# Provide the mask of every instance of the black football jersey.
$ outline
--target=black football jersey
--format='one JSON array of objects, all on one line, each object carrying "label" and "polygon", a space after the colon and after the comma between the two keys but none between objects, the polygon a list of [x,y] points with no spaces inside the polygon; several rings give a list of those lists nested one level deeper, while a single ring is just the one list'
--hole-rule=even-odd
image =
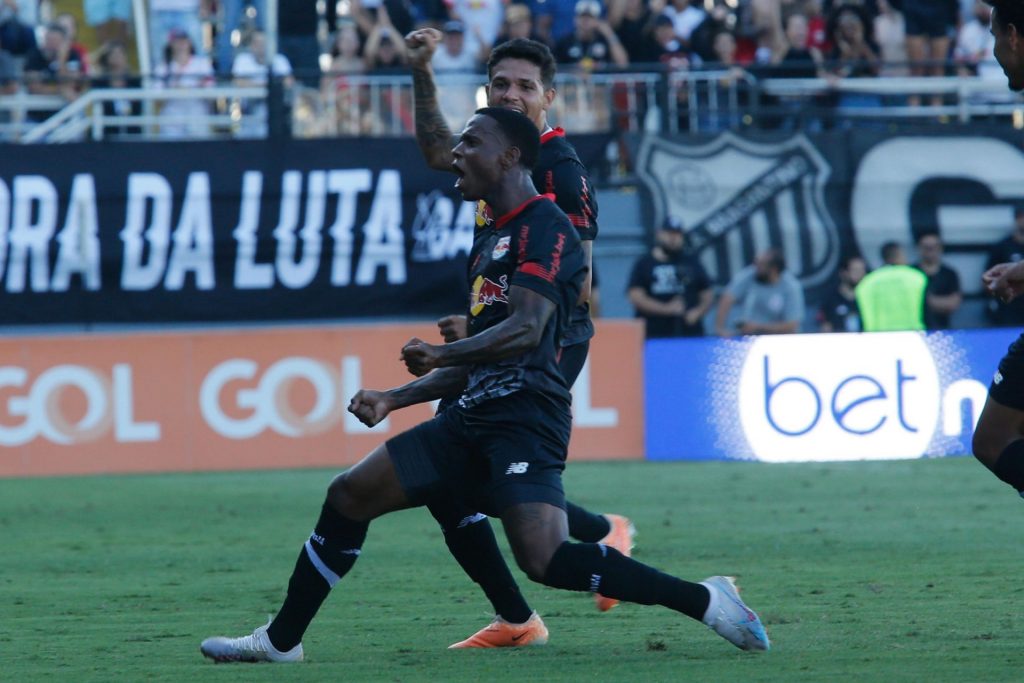
[{"label": "black football jersey", "polygon": [[504,321],[509,315],[509,289],[514,286],[526,287],[557,304],[557,310],[546,325],[540,345],[523,354],[491,363],[474,365],[471,369],[466,389],[459,401],[465,408],[522,390],[534,391],[567,403],[570,399],[569,391],[558,367],[561,340],[570,324],[570,317],[586,275],[586,263],[579,238],[570,221],[549,196],[539,195],[477,231],[469,259],[468,278],[470,289],[469,309],[467,315],[469,336],[473,336]]},{"label": "black football jersey", "polygon": [[[542,134],[540,152],[532,174],[534,185],[540,193],[553,195],[555,203],[566,214],[582,241],[595,240],[598,233],[598,207],[595,194],[585,167],[579,159],[575,149],[566,139],[564,129],[556,128]],[[570,325],[562,339],[562,346],[568,346],[585,341],[594,336],[594,328],[589,313],[589,303],[584,303],[573,310]],[[486,204],[481,201],[477,207],[477,229],[493,224],[493,219]]]}]

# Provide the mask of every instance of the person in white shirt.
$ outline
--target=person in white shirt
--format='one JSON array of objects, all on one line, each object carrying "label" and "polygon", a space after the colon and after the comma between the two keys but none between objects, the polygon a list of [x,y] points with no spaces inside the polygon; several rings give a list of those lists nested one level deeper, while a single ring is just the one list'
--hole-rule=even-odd
[{"label": "person in white shirt", "polygon": [[[172,31],[169,43],[165,49],[164,60],[157,65],[154,74],[156,78],[156,87],[170,89],[211,87],[214,82],[214,73],[210,58],[197,55],[191,38],[184,31]],[[210,101],[205,99],[174,99],[163,102],[160,113],[160,136],[173,139],[202,138],[209,136],[209,126],[206,119],[210,112]]]},{"label": "person in white shirt", "polygon": [[494,44],[505,19],[505,3],[501,0],[445,0],[451,18],[462,21],[465,26],[467,48],[475,55],[479,52],[482,44],[489,47]]},{"label": "person in white shirt", "polygon": [[[440,48],[433,54],[432,63],[435,73],[471,73],[477,70],[480,63],[480,52],[475,52],[470,49],[470,45],[465,36],[466,25],[457,19],[445,23],[443,27],[443,38]],[[490,46],[485,44],[478,47],[485,52]]]},{"label": "person in white shirt", "polygon": [[[235,57],[232,67],[232,74],[235,84],[241,86],[259,86],[266,85],[268,80],[268,70],[265,34],[261,31],[254,31],[250,36],[248,50],[240,53]],[[268,110],[266,100],[258,100],[246,99],[241,102],[242,116],[239,130],[236,135],[240,138],[261,138],[267,135],[267,120]],[[291,66],[286,56],[279,53],[274,56],[272,68],[274,75],[283,79],[285,88],[289,89],[294,83]]]}]

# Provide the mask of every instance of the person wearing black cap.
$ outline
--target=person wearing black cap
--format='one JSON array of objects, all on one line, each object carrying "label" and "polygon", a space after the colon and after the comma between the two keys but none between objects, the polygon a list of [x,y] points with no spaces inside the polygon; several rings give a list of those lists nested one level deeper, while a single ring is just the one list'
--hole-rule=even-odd
[{"label": "person wearing black cap", "polygon": [[704,336],[703,318],[713,303],[714,295],[710,278],[697,259],[685,253],[685,234],[682,222],[670,216],[655,234],[655,244],[649,253],[639,258],[633,267],[628,286],[627,295],[635,310],[636,317],[645,319],[647,339],[686,336]]},{"label": "person wearing black cap", "polygon": [[553,52],[559,64],[574,64],[587,69],[595,67],[613,66],[624,67],[629,65],[629,55],[608,23],[602,17],[602,8],[599,0],[578,0],[575,6],[574,31],[557,42]]}]

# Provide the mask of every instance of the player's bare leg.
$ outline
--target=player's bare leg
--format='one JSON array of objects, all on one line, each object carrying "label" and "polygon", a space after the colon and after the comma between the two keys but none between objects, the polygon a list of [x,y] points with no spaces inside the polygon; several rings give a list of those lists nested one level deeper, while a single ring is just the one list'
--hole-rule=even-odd
[{"label": "player's bare leg", "polygon": [[974,434],[972,448],[974,456],[987,467],[999,478],[1024,495],[1024,412],[1004,405],[989,396],[986,402]]}]

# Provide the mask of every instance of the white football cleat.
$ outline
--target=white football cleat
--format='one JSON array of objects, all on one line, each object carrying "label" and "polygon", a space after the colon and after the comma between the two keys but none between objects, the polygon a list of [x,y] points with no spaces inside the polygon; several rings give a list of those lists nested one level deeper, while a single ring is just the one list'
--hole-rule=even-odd
[{"label": "white football cleat", "polygon": [[740,598],[733,578],[725,576],[713,576],[701,582],[710,592],[710,602],[703,619],[703,623],[727,640],[741,649],[751,651],[767,651],[770,647],[770,642],[764,627],[757,614],[747,607]]},{"label": "white football cleat", "polygon": [[268,624],[258,628],[248,635],[235,638],[222,637],[213,637],[205,639],[200,645],[200,649],[203,655],[219,663],[232,662],[294,662],[303,660],[303,651],[301,643],[286,652],[280,652],[273,646],[267,634]]}]

